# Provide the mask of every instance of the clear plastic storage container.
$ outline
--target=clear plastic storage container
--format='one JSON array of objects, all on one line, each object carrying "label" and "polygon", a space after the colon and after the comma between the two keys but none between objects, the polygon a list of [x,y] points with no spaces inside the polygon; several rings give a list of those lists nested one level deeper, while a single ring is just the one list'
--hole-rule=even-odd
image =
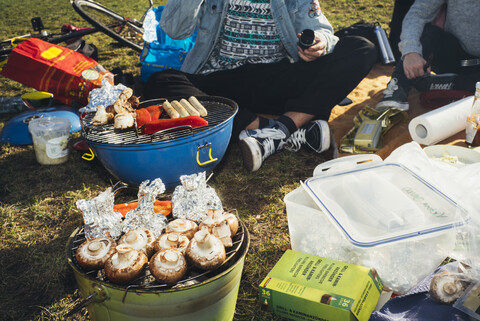
[{"label": "clear plastic storage container", "polygon": [[66,118],[60,117],[42,117],[31,120],[28,125],[29,131],[32,135],[33,144],[37,161],[43,165],[51,165],[64,163],[68,158],[69,148],[68,150],[69,134],[71,127],[70,121]]},{"label": "clear plastic storage container", "polygon": [[333,259],[376,268],[387,287],[399,293],[406,292],[434,270],[455,247],[457,227],[464,224],[465,216],[461,208],[450,198],[408,169],[398,163],[383,163],[377,164],[326,173],[308,179],[303,185],[285,196],[284,200],[286,205],[292,249]]}]

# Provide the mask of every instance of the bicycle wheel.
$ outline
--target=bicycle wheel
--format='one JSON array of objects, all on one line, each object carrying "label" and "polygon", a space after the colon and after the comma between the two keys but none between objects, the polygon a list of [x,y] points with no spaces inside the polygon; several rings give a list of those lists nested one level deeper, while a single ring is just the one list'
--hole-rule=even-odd
[{"label": "bicycle wheel", "polygon": [[137,51],[142,51],[143,45],[143,30],[142,23],[134,19],[126,18],[95,2],[90,0],[71,0],[72,5],[76,12],[84,19],[107,35],[121,43]]}]

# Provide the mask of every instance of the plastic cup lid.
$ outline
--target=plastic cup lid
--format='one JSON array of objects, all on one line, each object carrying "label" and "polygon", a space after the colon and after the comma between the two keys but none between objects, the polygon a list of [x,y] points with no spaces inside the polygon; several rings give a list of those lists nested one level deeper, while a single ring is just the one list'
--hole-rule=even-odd
[{"label": "plastic cup lid", "polygon": [[29,123],[28,127],[29,127],[30,132],[35,131],[48,132],[61,131],[65,130],[68,133],[71,127],[69,119],[62,117],[39,117],[41,118],[32,119]]}]

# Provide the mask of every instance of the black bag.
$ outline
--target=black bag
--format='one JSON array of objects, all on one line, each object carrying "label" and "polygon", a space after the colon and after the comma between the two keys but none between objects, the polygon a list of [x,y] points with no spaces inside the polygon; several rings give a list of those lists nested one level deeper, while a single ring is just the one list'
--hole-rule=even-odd
[{"label": "black bag", "polygon": [[[379,42],[374,30],[376,25],[364,22],[365,21],[360,21],[348,27],[339,30],[334,34],[338,37],[341,38],[345,36],[359,36],[363,37],[367,39],[373,43],[377,49],[379,49]],[[383,57],[380,50],[378,50],[377,58],[377,62],[383,62]]]},{"label": "black bag", "polygon": [[66,47],[73,50],[83,54],[88,57],[93,58],[91,59],[97,60],[98,56],[98,49],[94,44],[86,43],[85,39],[79,39],[66,45]]}]

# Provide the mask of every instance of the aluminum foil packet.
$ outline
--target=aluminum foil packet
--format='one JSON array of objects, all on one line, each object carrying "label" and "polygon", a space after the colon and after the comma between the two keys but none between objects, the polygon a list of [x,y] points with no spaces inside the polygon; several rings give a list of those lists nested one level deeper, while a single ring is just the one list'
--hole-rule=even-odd
[{"label": "aluminum foil packet", "polygon": [[214,189],[207,185],[206,175],[204,171],[197,174],[185,175],[180,177],[181,184],[175,188],[172,198],[172,215],[176,218],[180,218],[192,220],[198,222],[202,221],[208,217],[208,209],[223,209],[221,200],[219,198]]},{"label": "aluminum foil packet", "polygon": [[162,214],[154,212],[154,203],[157,196],[165,192],[165,186],[161,179],[157,178],[151,182],[148,179],[140,184],[138,194],[138,206],[134,209],[126,213],[123,223],[123,232],[126,233],[132,229],[143,228],[150,230],[155,237],[159,237],[165,228],[167,223],[167,218]]},{"label": "aluminum foil packet", "polygon": [[84,222],[85,237],[89,240],[99,237],[110,237],[116,240],[121,236],[122,230],[122,215],[118,212],[114,212],[114,193],[110,186],[108,189],[101,193],[96,197],[92,199],[86,199],[78,200],[76,203],[77,208],[82,211]]},{"label": "aluminum foil packet", "polygon": [[106,107],[115,103],[119,97],[122,91],[128,87],[122,84],[115,85],[111,85],[109,81],[104,78],[102,82],[102,87],[93,89],[89,93],[89,100],[87,105],[79,110],[82,112],[96,112],[96,108],[98,105],[102,105]]}]

